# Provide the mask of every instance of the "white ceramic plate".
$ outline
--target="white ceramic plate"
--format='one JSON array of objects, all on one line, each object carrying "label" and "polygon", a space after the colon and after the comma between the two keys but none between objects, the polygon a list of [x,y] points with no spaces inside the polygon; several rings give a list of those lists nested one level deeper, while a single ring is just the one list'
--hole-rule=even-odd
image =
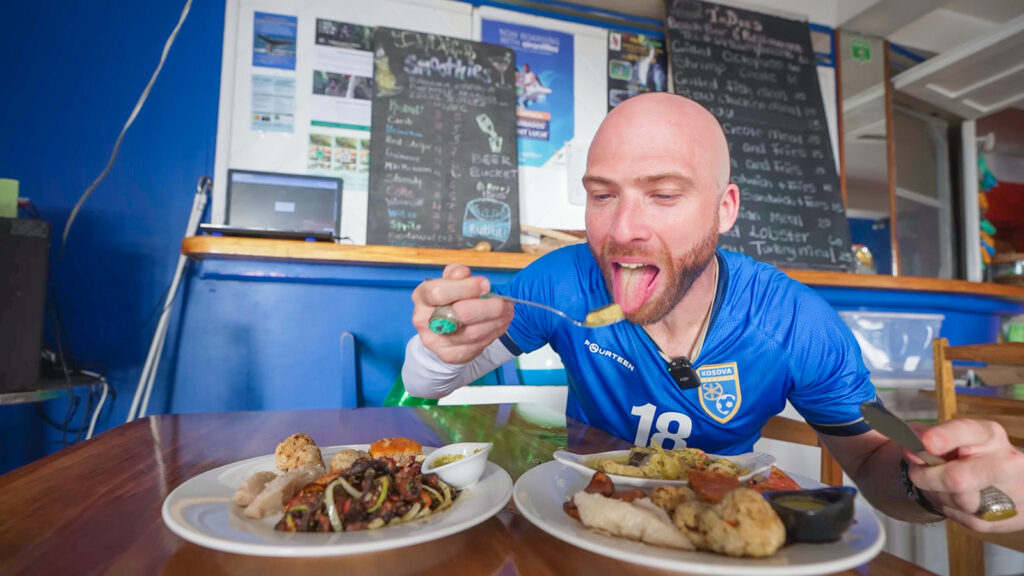
[{"label": "white ceramic plate", "polygon": [[[293,533],[273,530],[281,514],[274,514],[259,520],[246,518],[242,509],[231,502],[235,490],[256,471],[275,470],[274,454],[226,465],[196,476],[179,486],[165,499],[162,509],[162,517],[168,528],[183,539],[208,548],[246,555],[285,557],[309,557],[353,554],[393,549],[437,539],[462,531],[490,518],[507,504],[512,490],[512,482],[509,474],[496,464],[488,462],[480,482],[462,492],[450,509],[421,520],[376,530],[335,533]],[[328,462],[334,454],[345,448],[368,450],[368,444],[322,448],[324,460]],[[424,454],[434,449],[424,447]]]},{"label": "white ceramic plate", "polygon": [[[630,450],[619,450],[592,454],[582,455],[564,451],[556,451],[553,455],[554,459],[591,477],[602,460],[610,459],[620,462],[628,461]],[[741,483],[761,473],[769,470],[776,462],[775,457],[765,453],[753,452],[732,456],[708,455],[712,460],[727,459],[750,471],[746,474],[738,477]],[[626,487],[651,488],[661,485],[685,485],[689,482],[685,479],[677,480],[633,477],[613,474],[607,474],[616,487]]]},{"label": "white ceramic plate", "polygon": [[[547,533],[568,543],[601,555],[649,567],[704,575],[771,576],[801,576],[834,573],[862,565],[876,556],[882,548],[885,540],[884,531],[868,504],[859,495],[855,503],[855,522],[839,541],[826,544],[795,544],[783,547],[772,557],[760,559],[734,558],[706,552],[683,551],[647,545],[590,531],[563,511],[562,504],[589,482],[590,474],[582,473],[553,460],[530,469],[516,482],[513,494],[517,508],[528,520]],[[821,483],[796,475],[791,476],[804,488],[822,487]]]}]

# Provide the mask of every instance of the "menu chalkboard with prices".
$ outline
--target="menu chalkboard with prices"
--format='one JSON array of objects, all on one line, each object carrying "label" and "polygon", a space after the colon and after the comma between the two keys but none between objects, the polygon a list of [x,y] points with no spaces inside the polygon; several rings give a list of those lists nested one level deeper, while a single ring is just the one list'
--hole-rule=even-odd
[{"label": "menu chalkboard with prices", "polygon": [[515,116],[515,66],[513,50],[499,46],[413,31],[379,28],[374,36],[375,84],[372,114],[367,242],[371,244],[441,248],[472,248],[484,240],[496,251],[519,251],[518,167]]},{"label": "menu chalkboard with prices", "polygon": [[666,0],[666,26],[673,91],[705,106],[721,123],[730,146],[732,180],[740,189],[740,213],[733,230],[719,238],[720,247],[745,253],[754,258],[788,268],[851,270],[854,266],[849,233],[810,38],[809,26],[802,22],[696,0]]}]

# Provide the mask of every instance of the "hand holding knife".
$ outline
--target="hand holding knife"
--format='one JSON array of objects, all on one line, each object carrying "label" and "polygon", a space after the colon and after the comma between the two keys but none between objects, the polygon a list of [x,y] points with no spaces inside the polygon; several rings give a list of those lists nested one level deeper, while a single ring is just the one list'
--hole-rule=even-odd
[{"label": "hand holding knife", "polygon": [[[916,433],[901,419],[893,414],[878,402],[866,402],[861,405],[861,413],[871,427],[913,453],[930,466],[945,464],[945,460],[926,451]],[[995,521],[1007,519],[1016,515],[1014,503],[1005,493],[993,486],[988,486],[981,490],[981,503],[976,515],[988,521]]]}]

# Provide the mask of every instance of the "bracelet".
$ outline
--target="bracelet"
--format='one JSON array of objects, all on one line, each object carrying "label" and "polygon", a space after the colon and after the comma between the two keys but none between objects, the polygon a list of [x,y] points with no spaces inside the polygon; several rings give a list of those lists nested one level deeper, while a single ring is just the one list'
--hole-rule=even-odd
[{"label": "bracelet", "polygon": [[901,481],[907,496],[912,498],[922,509],[933,515],[945,518],[945,514],[931,503],[910,479],[908,474],[909,464],[905,459],[901,458],[899,465]]}]

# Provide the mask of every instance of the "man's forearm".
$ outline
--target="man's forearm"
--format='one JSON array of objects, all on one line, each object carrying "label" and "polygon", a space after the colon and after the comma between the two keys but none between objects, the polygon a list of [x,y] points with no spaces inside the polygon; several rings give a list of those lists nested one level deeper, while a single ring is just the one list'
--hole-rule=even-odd
[{"label": "man's forearm", "polygon": [[903,448],[888,440],[879,446],[850,477],[872,505],[890,517],[909,522],[922,523],[941,521],[943,518],[926,510],[912,495],[907,493],[905,482],[901,478],[900,463],[903,457]]},{"label": "man's forearm", "polygon": [[424,398],[442,398],[456,389],[477,379],[514,358],[513,354],[497,339],[471,362],[464,364],[450,364],[442,361],[431,351],[424,346],[418,335],[412,338],[407,345],[405,360],[402,370],[402,379],[407,392],[411,395]]}]

